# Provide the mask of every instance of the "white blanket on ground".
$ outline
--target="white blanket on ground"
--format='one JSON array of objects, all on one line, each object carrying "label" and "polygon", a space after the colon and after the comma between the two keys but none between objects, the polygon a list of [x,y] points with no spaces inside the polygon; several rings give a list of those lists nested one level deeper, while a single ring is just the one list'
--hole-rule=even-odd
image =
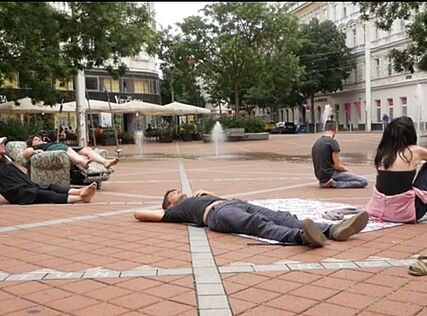
[{"label": "white blanket on ground", "polygon": [[[358,209],[363,210],[363,206],[358,206],[347,204],[326,202],[315,200],[307,200],[295,198],[291,199],[279,199],[259,200],[247,201],[253,204],[261,206],[277,211],[288,211],[292,214],[297,216],[299,220],[304,220],[305,218],[309,218],[316,222],[329,223],[334,224],[339,223],[343,220],[329,220],[322,217],[326,212],[344,210],[356,210]],[[402,225],[401,223],[377,222],[370,220],[367,226],[362,231],[362,233]],[[241,236],[253,239],[255,239],[274,244],[278,243],[280,242],[275,241],[242,234],[238,234]],[[349,218],[355,215],[344,215],[344,219]]]}]

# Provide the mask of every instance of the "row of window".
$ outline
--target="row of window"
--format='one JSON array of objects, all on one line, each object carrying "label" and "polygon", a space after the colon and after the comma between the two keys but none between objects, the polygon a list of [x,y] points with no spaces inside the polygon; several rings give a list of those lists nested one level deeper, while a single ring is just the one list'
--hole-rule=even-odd
[{"label": "row of window", "polygon": [[119,80],[115,80],[110,77],[96,76],[86,76],[86,89],[90,91],[103,91],[107,90],[110,92],[137,93],[138,94],[152,94],[156,95],[160,94],[159,81],[152,79],[125,78],[120,78]]},{"label": "row of window", "polygon": [[[86,89],[89,91],[97,91],[104,92],[106,89],[110,92],[117,92],[141,94],[148,94],[159,95],[160,93],[159,81],[154,79],[120,78],[119,80],[115,80],[110,77],[96,76],[85,76]],[[74,86],[73,81],[69,81],[65,83],[56,82],[55,87],[58,90],[74,91]],[[18,75],[17,75],[5,80],[4,85],[5,87],[20,88]]]},{"label": "row of window", "polygon": [[[340,30],[346,34],[346,45],[349,47],[353,47],[365,44],[366,32],[365,25],[364,25],[354,23],[347,27],[341,25]],[[397,27],[392,26],[389,31],[384,31],[377,28],[373,23],[372,26],[373,30],[371,34],[371,40],[375,41],[376,40],[389,36],[395,33],[405,32],[407,29],[407,22],[404,20],[399,20]],[[363,31],[363,36],[359,33]]]},{"label": "row of window", "polygon": [[[387,106],[386,111],[382,111],[381,100],[376,98],[375,103],[376,107],[377,121],[380,122],[384,119],[383,115],[387,114],[389,120],[392,120],[394,115],[394,102],[393,98],[386,98]],[[407,109],[408,105],[406,96],[399,98],[400,102],[401,116],[407,116]],[[346,120],[351,121],[352,103],[348,103],[344,103],[344,108]],[[360,120],[362,111],[362,102],[357,100],[354,104],[359,121]],[[335,108],[336,113],[339,111],[340,105],[336,103]],[[319,116],[320,114],[320,108],[319,110]]]},{"label": "row of window", "polygon": [[[392,59],[388,56],[380,56],[372,59],[371,62],[371,78],[374,79],[390,76],[396,73],[393,68]],[[346,84],[351,84],[359,82],[363,82],[365,79],[365,65],[364,61],[360,61],[356,66],[356,68],[352,70],[348,78],[343,82]]]}]

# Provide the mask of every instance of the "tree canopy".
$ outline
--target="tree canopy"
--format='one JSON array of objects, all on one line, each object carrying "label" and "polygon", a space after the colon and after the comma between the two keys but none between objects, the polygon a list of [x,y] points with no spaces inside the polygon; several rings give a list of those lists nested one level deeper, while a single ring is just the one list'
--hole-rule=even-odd
[{"label": "tree canopy", "polygon": [[161,61],[160,68],[163,74],[163,80],[161,81],[162,99],[162,103],[168,103],[173,101],[177,101],[195,105],[204,106],[205,102],[201,95],[200,86],[197,82],[198,73],[194,64],[195,62],[191,53],[191,48],[182,39],[180,35],[175,35],[171,34],[170,27],[162,30],[160,43],[158,51],[158,56]]},{"label": "tree canopy", "polygon": [[[393,60],[393,66],[396,71],[401,72],[408,71],[413,73],[416,67],[423,71],[427,71],[427,13],[425,4],[422,2],[353,2],[360,6],[361,17],[367,20],[373,19],[377,27],[384,30],[389,30],[396,19],[401,19],[407,21],[407,28],[408,36],[411,41],[406,48],[401,50],[397,49],[392,49],[390,55]],[[414,22],[410,21],[412,16],[414,16]]]},{"label": "tree canopy", "polygon": [[[157,34],[154,28],[154,22],[145,5],[129,2],[67,2],[71,12],[58,11],[46,2],[1,2],[0,10],[0,88],[4,83],[5,79],[10,79],[14,74],[19,74],[19,84],[22,89],[20,97],[28,96],[36,100],[41,100],[48,104],[53,104],[58,102],[59,95],[54,86],[58,81],[63,83],[70,80],[79,70],[100,67],[106,68],[114,76],[125,73],[127,67],[121,61],[121,57],[131,57],[137,55],[144,47],[150,54],[155,51],[157,39]],[[12,90],[3,88],[2,92],[13,98]]]},{"label": "tree canopy", "polygon": [[[311,106],[313,106],[315,93],[320,92],[334,92],[343,88],[343,80],[347,78],[355,66],[355,62],[351,55],[350,50],[345,44],[345,34],[339,31],[336,26],[332,21],[325,21],[321,23],[316,19],[312,19],[309,23],[301,25],[302,41],[302,47],[300,51],[300,62],[304,66],[305,72],[302,79],[301,90],[305,96],[311,98]],[[314,109],[311,109],[312,122],[314,122]]]},{"label": "tree canopy", "polygon": [[165,58],[167,63],[177,69],[179,64],[191,57],[195,61],[194,70],[203,80],[211,97],[215,103],[225,100],[235,105],[237,114],[241,105],[269,105],[273,103],[283,105],[285,98],[290,92],[293,83],[301,73],[301,68],[298,63],[297,53],[299,46],[297,38],[298,30],[298,23],[295,19],[284,13],[283,5],[271,5],[264,2],[249,3],[239,2],[222,2],[207,5],[202,10],[203,16],[191,16],[187,18],[180,25],[180,35],[174,37],[172,47],[180,47],[181,54],[173,56],[169,54],[170,59]]}]

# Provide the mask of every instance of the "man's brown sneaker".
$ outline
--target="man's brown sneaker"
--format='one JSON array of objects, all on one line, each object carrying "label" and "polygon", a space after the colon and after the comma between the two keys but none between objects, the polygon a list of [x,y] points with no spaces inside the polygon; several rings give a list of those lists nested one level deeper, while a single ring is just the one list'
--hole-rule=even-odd
[{"label": "man's brown sneaker", "polygon": [[363,211],[349,219],[345,220],[341,223],[332,225],[330,229],[330,238],[339,241],[344,241],[348,239],[353,235],[357,234],[365,228],[369,220],[369,216],[367,212]]},{"label": "man's brown sneaker", "polygon": [[326,238],[323,233],[322,233],[314,222],[310,219],[305,219],[303,222],[303,234],[302,238],[303,240],[303,244],[313,247],[322,247],[324,246],[326,242]]}]

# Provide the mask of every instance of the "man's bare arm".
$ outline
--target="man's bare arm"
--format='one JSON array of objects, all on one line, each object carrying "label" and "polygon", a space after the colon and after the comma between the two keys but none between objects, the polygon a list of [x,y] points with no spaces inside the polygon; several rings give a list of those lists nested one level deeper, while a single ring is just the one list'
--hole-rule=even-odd
[{"label": "man's bare arm", "polygon": [[334,165],[334,169],[337,171],[342,172],[347,171],[351,171],[345,167],[344,166],[341,162],[340,155],[339,157],[339,152],[333,152],[332,155],[332,157]]},{"label": "man's bare arm", "polygon": [[23,154],[26,159],[29,160],[32,156],[34,153],[34,149],[31,147],[29,147],[25,149]]},{"label": "man's bare arm", "polygon": [[159,222],[163,218],[165,210],[144,210],[142,211],[137,211],[134,213],[134,217],[138,220],[140,221],[144,221]]}]

